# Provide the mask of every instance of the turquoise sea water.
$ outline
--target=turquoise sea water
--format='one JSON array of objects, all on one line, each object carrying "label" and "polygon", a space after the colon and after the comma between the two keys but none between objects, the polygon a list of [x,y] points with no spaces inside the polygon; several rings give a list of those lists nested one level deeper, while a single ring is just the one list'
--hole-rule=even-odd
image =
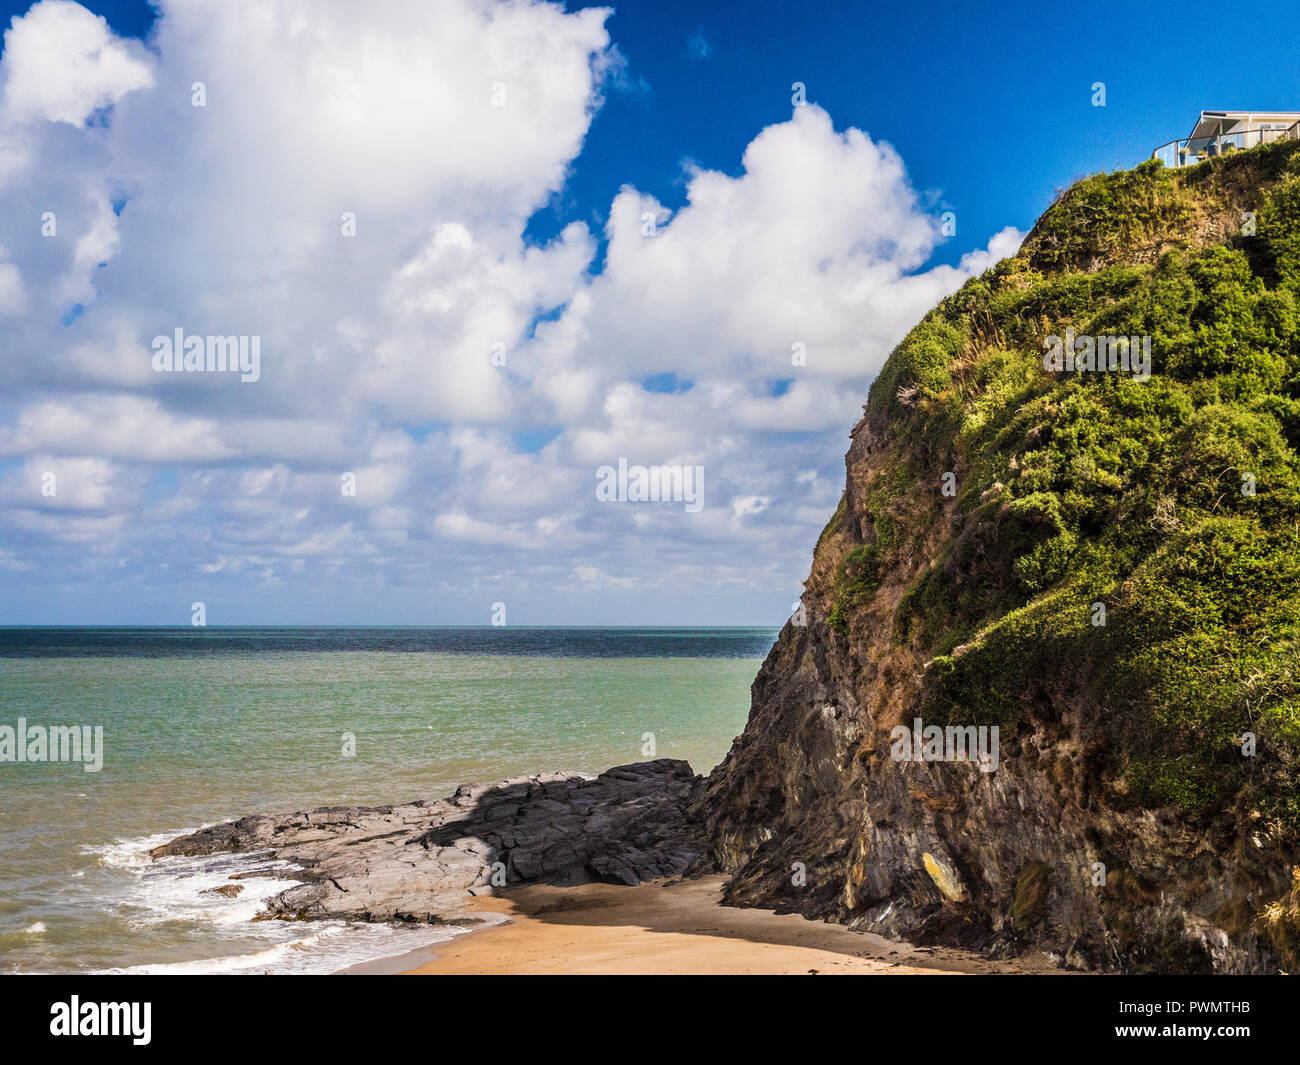
[{"label": "turquoise sea water", "polygon": [[651,741],[654,756],[686,758],[699,773],[713,768],[745,725],[751,682],[776,629],[0,629],[0,726],[77,725],[103,728],[103,768],[94,774],[71,762],[0,763],[0,971],[331,971],[364,958],[395,954],[447,934],[437,930],[317,923],[248,922],[264,898],[286,886],[282,879],[243,880],[244,894],[232,900],[202,892],[253,866],[248,858],[146,860],[147,848],[197,826],[251,813],[281,812],[331,804],[395,802],[448,795],[460,783],[549,770],[590,772],[643,759]]}]

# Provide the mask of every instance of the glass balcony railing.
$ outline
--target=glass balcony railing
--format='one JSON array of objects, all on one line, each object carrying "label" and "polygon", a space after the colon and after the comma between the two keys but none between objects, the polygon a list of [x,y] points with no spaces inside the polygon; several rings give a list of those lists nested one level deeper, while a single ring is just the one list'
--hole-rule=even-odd
[{"label": "glass balcony railing", "polygon": [[1166,166],[1175,167],[1194,165],[1214,156],[1238,150],[1242,150],[1282,139],[1300,139],[1300,122],[1287,128],[1253,129],[1221,134],[1209,137],[1177,140],[1161,146],[1154,151],[1152,157],[1161,160]]}]

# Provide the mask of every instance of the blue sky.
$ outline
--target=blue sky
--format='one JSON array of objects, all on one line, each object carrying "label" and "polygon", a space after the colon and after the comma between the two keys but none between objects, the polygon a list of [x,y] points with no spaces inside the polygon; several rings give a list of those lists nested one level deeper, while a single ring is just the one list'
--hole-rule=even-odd
[{"label": "blue sky", "polygon": [[[1221,23],[1224,6],[1216,2],[1048,4],[1038,2],[812,3],[797,7],[771,0],[713,6],[675,0],[625,4],[568,4],[566,8],[612,7],[608,26],[640,90],[612,95],[597,116],[564,193],[531,220],[529,235],[544,240],[572,219],[601,219],[618,188],[629,183],[674,207],[683,199],[679,165],[684,158],[735,175],[743,149],[757,130],[788,116],[789,84],[805,82],[810,99],[826,108],[839,125],[854,125],[898,148],[917,188],[933,191],[945,207],[958,211],[958,236],[936,254],[935,261],[952,262],[1008,224],[1027,230],[1059,188],[1088,173],[1134,165],[1159,144],[1185,136],[1200,109],[1288,110],[1297,108],[1297,57],[1287,55],[1287,43],[1300,37],[1300,6],[1285,0],[1247,3],[1233,7],[1235,30],[1215,34],[1201,29]],[[87,2],[120,33],[144,37],[153,23],[153,8],[144,2]],[[1093,83],[1106,83],[1106,107],[1092,106]],[[30,5],[8,1],[0,6],[6,21]],[[707,41],[706,57],[692,55],[691,40]]]},{"label": "blue sky", "polygon": [[[574,217],[608,203],[621,182],[630,182],[671,204],[680,201],[675,164],[684,156],[732,174],[752,131],[785,118],[789,93],[778,91],[799,80],[840,125],[853,125],[897,147],[917,188],[932,191],[958,214],[958,236],[935,256],[949,263],[1008,224],[1027,230],[1059,188],[1088,173],[1134,165],[1162,142],[1185,136],[1199,110],[1247,107],[1284,110],[1297,108],[1297,59],[1285,53],[1300,31],[1300,6],[1288,2],[1250,3],[1233,9],[1242,29],[1217,35],[1201,29],[1221,23],[1224,6],[1211,2],[1046,4],[1040,2],[814,3],[795,6],[767,1],[719,7],[671,1],[616,6],[609,28],[637,74],[651,86],[644,97],[616,97],[598,116],[570,187]],[[691,60],[686,42],[697,31],[711,44],[707,61]],[[1092,107],[1092,85],[1099,80],[1107,86],[1106,108]],[[1269,41],[1281,42],[1278,61],[1268,61]]]},{"label": "blue sky", "polygon": [[[1300,31],[1300,9],[1285,3],[1236,5],[1233,32],[1206,35],[1223,17],[1219,5],[865,4],[628,4],[601,11],[521,3],[500,14],[485,0],[399,5],[362,33],[348,4],[284,2],[257,19],[195,4],[88,3],[6,4],[0,116],[0,342],[10,354],[0,379],[0,623],[187,623],[192,601],[206,602],[210,623],[485,623],[499,601],[513,624],[777,624],[790,612],[819,530],[839,497],[847,432],[887,351],[935,300],[1012,249],[1059,188],[1090,172],[1137,164],[1162,142],[1184,135],[1201,108],[1300,109],[1294,61],[1269,57]],[[263,377],[253,385],[151,371],[150,339],[176,329],[261,337]],[[616,460],[704,468],[705,507],[595,503],[596,469]],[[338,219],[356,215],[355,240],[339,240]],[[47,208],[59,218],[58,235],[38,233]],[[337,490],[346,472],[361,486],[354,497]],[[945,211],[956,215],[955,235],[937,231]],[[806,107],[791,106],[794,82],[806,86]],[[201,109],[189,97],[195,81],[210,95]],[[508,94],[487,110],[489,84]]]}]

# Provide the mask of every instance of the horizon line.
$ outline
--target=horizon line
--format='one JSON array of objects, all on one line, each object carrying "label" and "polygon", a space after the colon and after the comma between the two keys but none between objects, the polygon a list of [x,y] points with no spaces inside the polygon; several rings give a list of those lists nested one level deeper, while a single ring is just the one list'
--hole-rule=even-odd
[{"label": "horizon line", "polygon": [[140,623],[0,623],[0,631],[16,629],[119,629],[124,628],[192,631],[198,632],[215,629],[275,629],[298,628],[323,629],[400,629],[423,630],[440,629],[457,630],[476,629],[493,630],[588,629],[619,630],[650,629],[707,631],[729,629],[778,630],[784,626],[783,622],[779,625],[676,625],[651,623],[618,625],[582,624],[521,625],[517,624],[497,626],[490,625],[452,624],[431,625],[370,623],[366,624],[332,623],[284,623],[264,624],[258,623],[193,626]]}]

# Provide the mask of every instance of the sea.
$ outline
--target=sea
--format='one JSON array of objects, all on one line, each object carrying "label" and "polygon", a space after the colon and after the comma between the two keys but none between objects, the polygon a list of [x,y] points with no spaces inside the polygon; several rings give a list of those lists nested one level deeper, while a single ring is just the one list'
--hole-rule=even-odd
[{"label": "sea", "polygon": [[[554,770],[592,773],[650,757],[682,758],[705,774],[722,759],[747,720],[750,684],[778,632],[774,628],[116,628],[0,627],[0,728],[69,726],[102,731],[97,772],[86,748],[80,761],[0,761],[0,973],[327,973],[433,946],[458,931],[341,921],[253,922],[265,899],[289,886],[291,869],[269,855],[149,859],[150,848],[199,827],[254,813],[282,813],[335,804],[382,804],[449,796],[459,784]],[[210,891],[252,871],[235,899]]]}]

